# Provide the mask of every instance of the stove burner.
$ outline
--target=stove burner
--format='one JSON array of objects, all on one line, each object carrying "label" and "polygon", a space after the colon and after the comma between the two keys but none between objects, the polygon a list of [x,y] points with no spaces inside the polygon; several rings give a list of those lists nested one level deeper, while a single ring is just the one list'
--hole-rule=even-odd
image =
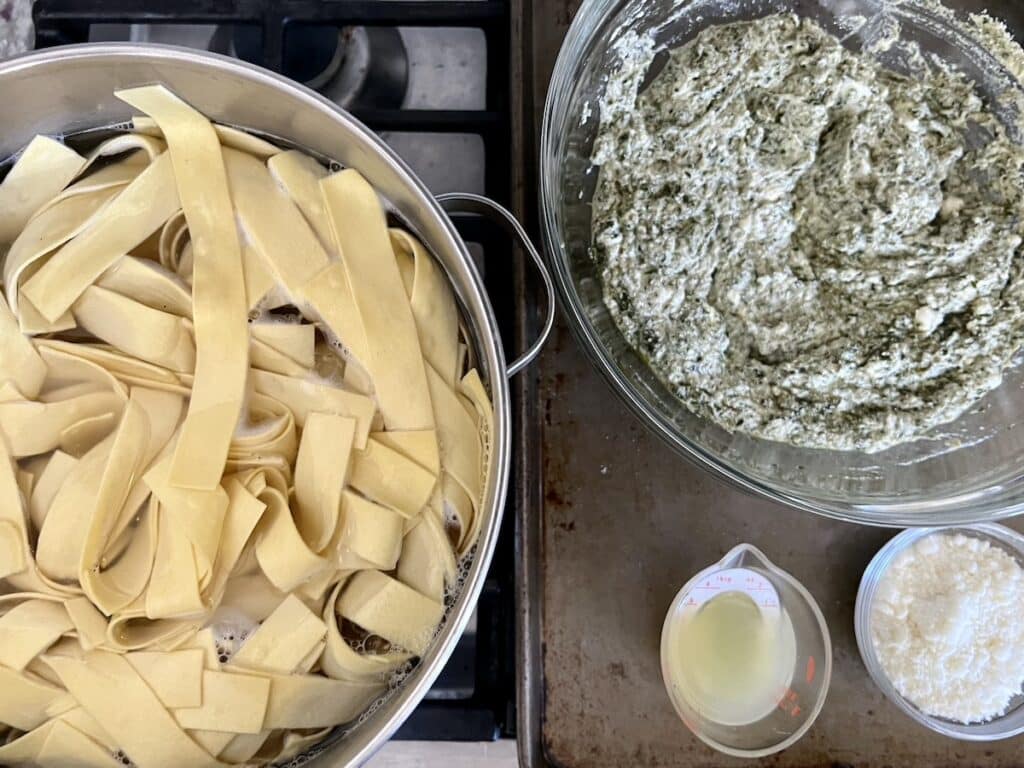
[{"label": "stove burner", "polygon": [[396,109],[402,106],[407,90],[409,78],[409,57],[399,30],[391,27],[347,27],[342,30],[345,52],[344,60],[337,76],[322,89],[323,93],[332,100],[351,110],[372,109]]},{"label": "stove burner", "polygon": [[[292,23],[286,26],[283,39],[282,74],[319,91],[336,103],[351,110],[368,109],[401,109],[407,90],[409,77],[409,59],[401,33],[393,27],[331,26]],[[210,41],[209,50],[231,56],[265,67],[261,27],[249,25],[219,26]]]},{"label": "stove burner", "polygon": [[[315,89],[322,87],[339,71],[344,54],[344,48],[341,41],[343,34],[336,28],[328,26],[292,24],[286,28],[283,47],[282,74]],[[263,44],[263,30],[257,25],[233,25],[231,37],[231,52],[240,59],[265,67]]]}]

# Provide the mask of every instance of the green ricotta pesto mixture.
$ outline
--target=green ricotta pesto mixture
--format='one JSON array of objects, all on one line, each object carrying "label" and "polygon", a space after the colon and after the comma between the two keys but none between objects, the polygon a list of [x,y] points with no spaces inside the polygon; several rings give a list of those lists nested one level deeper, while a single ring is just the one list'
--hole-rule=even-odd
[{"label": "green ricotta pesto mixture", "polygon": [[728,429],[803,446],[875,451],[912,439],[936,425],[953,420],[997,384],[1024,340],[1023,151],[1011,141],[963,76],[936,68],[912,80],[887,70],[867,56],[852,53],[812,21],[779,14],[752,22],[713,27],[671,54],[664,69],[641,95],[636,95],[651,60],[651,46],[638,42],[636,59],[613,76],[601,107],[601,125],[592,160],[601,169],[593,206],[594,253],[602,268],[606,304],[623,334],[688,408]]}]

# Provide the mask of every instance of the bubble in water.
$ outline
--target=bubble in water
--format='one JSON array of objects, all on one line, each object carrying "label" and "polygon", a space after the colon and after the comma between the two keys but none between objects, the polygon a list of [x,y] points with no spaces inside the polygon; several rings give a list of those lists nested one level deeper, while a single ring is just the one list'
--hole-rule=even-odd
[{"label": "bubble in water", "polygon": [[220,607],[213,615],[207,625],[213,634],[218,660],[223,664],[228,662],[235,653],[241,648],[245,641],[258,626],[258,622],[236,609]]}]

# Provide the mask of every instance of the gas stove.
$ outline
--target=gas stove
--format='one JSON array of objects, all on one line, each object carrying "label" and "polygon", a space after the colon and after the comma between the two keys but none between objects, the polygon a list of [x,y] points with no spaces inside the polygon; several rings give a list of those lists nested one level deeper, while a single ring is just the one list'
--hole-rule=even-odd
[{"label": "gas stove", "polygon": [[[281,73],[312,88],[354,114],[392,146],[435,194],[451,191],[481,193],[509,206],[512,197],[511,112],[509,58],[511,26],[508,0],[36,0],[33,9],[36,48],[85,42],[128,41],[188,46],[244,59]],[[515,736],[515,695],[514,514],[508,512],[476,613],[438,681],[398,733],[396,739],[460,741],[486,741]],[[472,216],[454,220],[482,272],[508,349],[512,349],[518,309],[511,286],[515,281],[510,245],[500,231]],[[514,504],[515,489],[510,492],[509,510]]]}]

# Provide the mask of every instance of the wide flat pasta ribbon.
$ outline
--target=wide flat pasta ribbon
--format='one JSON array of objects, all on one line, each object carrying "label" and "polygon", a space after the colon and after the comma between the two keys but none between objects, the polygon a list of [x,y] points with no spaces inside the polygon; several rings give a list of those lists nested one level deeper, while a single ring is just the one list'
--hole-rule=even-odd
[{"label": "wide flat pasta ribbon", "polygon": [[162,704],[156,695],[123,656],[94,650],[82,661],[50,657],[48,662],[74,697],[116,741],[137,764],[146,768],[180,768],[183,764],[195,768],[220,768],[225,765],[208,754],[189,737]]},{"label": "wide flat pasta ribbon", "polygon": [[[154,427],[146,407],[140,401],[150,397],[154,398],[153,411],[172,398],[160,393],[149,393],[144,390],[137,390],[132,393],[112,442],[109,454],[106,458],[95,499],[83,507],[82,514],[86,522],[80,545],[78,580],[87,596],[99,607],[109,614],[123,607],[135,596],[113,588],[113,583],[104,578],[104,571],[110,564],[104,558],[107,544],[118,536],[125,523],[120,523],[125,505],[130,506],[131,492],[151,456],[152,448],[150,442]],[[144,562],[149,545],[140,541],[143,552],[119,555],[144,559],[137,567],[146,568],[149,564]],[[136,509],[128,509],[131,516],[136,515]],[[154,419],[160,415],[154,412]]]},{"label": "wide flat pasta ribbon", "polygon": [[73,314],[81,327],[120,350],[134,357],[174,371],[192,372],[196,365],[196,346],[186,320],[176,315],[155,309],[113,291],[93,285],[87,288],[73,306]]},{"label": "wide flat pasta ribbon", "polygon": [[39,534],[35,556],[39,569],[50,578],[69,585],[78,580],[82,549],[88,529],[91,512],[97,500],[103,473],[114,443],[114,437],[110,436],[95,446],[76,464],[55,496]]},{"label": "wide flat pasta ribbon", "polygon": [[260,460],[271,458],[283,459],[287,473],[291,474],[291,465],[295,462],[299,443],[295,419],[292,411],[279,401],[258,392],[250,392],[248,422],[240,426],[234,435],[229,453],[229,465],[234,464],[235,471],[246,466],[247,461],[252,460],[255,466],[261,466]]},{"label": "wide flat pasta ribbon", "polygon": [[62,636],[73,629],[73,625],[62,603],[43,599],[31,599],[20,603],[0,616],[0,665],[16,671],[22,671],[31,660],[48,648]]},{"label": "wide flat pasta ribbon", "polygon": [[252,337],[271,347],[281,354],[287,356],[300,366],[309,370],[315,366],[315,326],[293,322],[262,322],[251,323],[250,328]]},{"label": "wide flat pasta ribbon", "polygon": [[234,668],[288,674],[296,672],[307,655],[316,648],[326,635],[326,627],[323,621],[313,613],[295,595],[288,595],[252,635],[248,637],[242,647],[231,659],[230,666]]},{"label": "wide flat pasta ribbon", "polygon": [[375,570],[365,570],[357,573],[350,578],[339,596],[337,605],[339,613],[362,628],[377,635],[419,656],[423,655],[432,639],[443,613],[443,605],[423,595],[401,582]]},{"label": "wide flat pasta ribbon", "polygon": [[381,682],[361,682],[331,679],[314,675],[273,675],[268,677],[271,685],[269,701],[264,726],[269,729],[300,729],[317,728],[346,723],[353,720],[384,692],[386,686]]},{"label": "wide flat pasta ribbon", "polygon": [[243,240],[242,247],[243,273],[247,303],[250,311],[269,310],[288,302],[283,297],[278,301],[273,301],[272,296],[282,294],[273,273],[253,246]]},{"label": "wide flat pasta ribbon", "polygon": [[125,655],[126,659],[167,708],[189,708],[202,706],[204,696],[203,684],[204,658],[203,651],[198,649],[188,649],[170,652],[132,652]]},{"label": "wide flat pasta ribbon", "polygon": [[19,287],[22,280],[30,276],[44,257],[73,238],[91,224],[121,191],[122,187],[110,185],[88,193],[71,195],[49,207],[31,220],[11,246],[4,264],[4,285],[10,307],[19,317],[23,330],[26,323],[30,321],[38,324],[44,320],[32,304],[32,310],[39,318],[25,317],[26,311],[19,307]]},{"label": "wide flat pasta ribbon", "polygon": [[166,138],[174,168],[176,187],[189,226],[194,253],[193,284],[193,310],[196,344],[196,378],[186,419],[175,451],[171,474],[173,484],[208,491],[218,486],[244,399],[248,355],[247,304],[244,289],[241,252],[220,144],[209,121],[161,86],[152,86],[117,92],[118,97],[152,117]]},{"label": "wide flat pasta ribbon", "polygon": [[250,341],[250,364],[253,369],[257,369],[292,377],[303,377],[309,375],[311,371],[295,362],[292,358],[280,352],[256,338],[252,337]]},{"label": "wide flat pasta ribbon", "polygon": [[253,369],[251,376],[256,391],[273,398],[284,404],[292,411],[299,426],[304,426],[309,413],[319,412],[351,417],[356,420],[355,446],[360,449],[364,448],[373,422],[374,403],[371,398],[309,378],[300,379]]},{"label": "wide flat pasta ribbon", "polygon": [[360,653],[354,650],[342,636],[338,624],[337,599],[345,583],[339,583],[333,590],[324,607],[323,619],[327,629],[327,643],[321,659],[321,663],[324,673],[331,678],[360,682],[380,683],[401,666],[412,658],[410,653],[392,650],[385,653]]},{"label": "wide flat pasta ribbon", "polygon": [[112,348],[95,344],[72,343],[55,339],[36,339],[32,341],[37,349],[50,348],[62,351],[89,361],[103,368],[120,381],[127,384],[143,386],[187,395],[190,391],[176,374],[165,368],[133,358]]},{"label": "wide flat pasta ribbon", "polygon": [[185,247],[189,242],[189,233],[188,224],[183,211],[179,211],[166,222],[160,232],[158,243],[158,261],[165,269],[178,275],[185,282],[191,285],[192,271],[191,264],[183,264],[183,254]]},{"label": "wide flat pasta ribbon", "polygon": [[458,374],[458,355],[459,323],[458,310],[450,283],[440,266],[433,260],[419,241],[406,231],[394,228],[388,231],[409,300],[424,358],[450,387],[455,387]]},{"label": "wide flat pasta ribbon", "polygon": [[76,590],[52,581],[40,572],[29,544],[25,513],[20,492],[17,486],[11,455],[4,438],[0,434],[0,571],[9,586],[17,590],[53,596],[75,595]]},{"label": "wide flat pasta ribbon", "polygon": [[282,591],[290,591],[296,588],[318,573],[329,567],[329,562],[308,548],[299,532],[288,505],[287,497],[277,489],[268,487],[259,497],[268,506],[255,534],[255,553],[261,568],[273,584]]},{"label": "wide flat pasta ribbon", "polygon": [[61,446],[62,436],[68,428],[83,420],[103,414],[119,414],[123,407],[123,399],[115,392],[90,392],[62,400],[45,403],[41,402],[19,401],[0,403],[0,428],[6,436],[13,455],[20,457],[45,453]]},{"label": "wide flat pasta ribbon", "polygon": [[422,594],[438,602],[443,602],[446,588],[454,584],[457,574],[457,564],[452,547],[441,522],[429,511],[422,515],[416,524],[404,537],[396,574],[398,579]]},{"label": "wide flat pasta ribbon", "polygon": [[260,733],[263,729],[272,683],[264,677],[203,671],[202,692],[202,704],[196,707],[175,709],[173,714],[178,724],[184,728],[247,734]]},{"label": "wide flat pasta ribbon", "polygon": [[[64,689],[51,684],[29,672],[21,672],[0,666],[0,690],[3,694],[0,698],[0,723],[4,723],[23,731],[30,731],[48,721],[47,709],[56,701],[66,694]],[[0,759],[3,759],[3,753],[0,749]]]},{"label": "wide flat pasta ribbon", "polygon": [[413,316],[387,232],[385,216],[375,191],[356,170],[345,170],[322,179],[321,185],[336,241],[339,247],[368,344],[367,360],[363,360],[373,379],[378,403],[388,430],[416,430],[433,428],[434,423],[422,353]]},{"label": "wide flat pasta ribbon", "polygon": [[[194,574],[197,589],[201,590],[207,586],[212,577],[224,520],[229,502],[228,494],[220,485],[210,492],[179,488],[173,485],[171,461],[169,455],[147,472],[143,479],[162,505],[161,517],[167,517],[167,526],[161,528],[161,539],[166,532],[168,540],[163,553],[167,558],[163,563],[169,570],[161,573],[166,582],[160,582],[171,594],[190,582],[176,583],[177,574]],[[155,597],[152,583],[149,592]],[[159,545],[156,561],[160,562]],[[156,578],[156,563],[153,578]]]},{"label": "wide flat pasta ribbon", "polygon": [[254,250],[276,283],[280,285],[317,319],[322,320],[351,352],[365,364],[365,334],[356,314],[352,312],[351,294],[346,276],[331,265],[328,254],[297,206],[303,203],[310,207],[307,197],[311,185],[316,188],[315,178],[303,166],[283,161],[281,166],[293,169],[285,175],[292,181],[301,178],[302,182],[291,197],[276,185],[267,167],[249,156],[235,152],[226,152],[225,157],[234,200],[241,220]]},{"label": "wide flat pasta ribbon", "polygon": [[41,529],[55,497],[57,493],[78,461],[78,459],[56,449],[49,457],[37,480],[29,499],[29,519],[33,527],[37,532]]},{"label": "wide flat pasta ribbon", "polygon": [[272,155],[267,161],[267,167],[274,179],[290,196],[320,240],[323,247],[330,253],[337,255],[337,246],[331,226],[330,219],[319,185],[320,181],[329,174],[328,170],[311,157],[297,150],[289,150]]},{"label": "wide flat pasta ribbon", "polygon": [[31,343],[21,332],[18,322],[4,298],[0,297],[0,378],[12,381],[23,396],[31,399],[37,396],[47,375],[47,367]]},{"label": "wide flat pasta ribbon", "polygon": [[218,552],[216,557],[214,573],[205,591],[205,598],[211,610],[219,606],[224,597],[227,585],[234,569],[247,543],[266,509],[266,505],[244,487],[236,477],[227,477],[224,486],[228,495],[228,503],[222,527]]},{"label": "wide flat pasta ribbon", "polygon": [[158,229],[180,208],[171,157],[166,154],[157,158],[116,197],[92,222],[84,231],[50,257],[41,269],[23,284],[21,291],[48,321],[56,321],[95,280],[122,255],[127,253]]},{"label": "wide flat pasta ribbon", "polygon": [[[280,152],[279,148],[267,141],[228,125],[213,123],[213,127],[218,139],[223,146],[232,148],[258,157],[265,158]],[[162,137],[163,132],[159,124],[150,117],[142,116],[135,116],[132,121],[134,130],[140,134],[147,136]]]},{"label": "wide flat pasta ribbon", "polygon": [[153,309],[183,317],[191,318],[192,312],[191,288],[177,274],[166,269],[156,262],[131,256],[126,256],[118,260],[97,279],[95,285],[131,298]]},{"label": "wide flat pasta ribbon", "polygon": [[298,507],[296,521],[298,529],[309,548],[315,552],[321,552],[331,539],[338,521],[343,489],[346,484],[356,425],[355,420],[343,416],[314,412],[307,417],[297,458],[295,480],[295,496]]},{"label": "wide flat pasta ribbon", "polygon": [[493,409],[478,371],[474,369],[464,375],[461,381],[460,391],[475,406],[479,419],[478,426],[481,444],[480,481],[481,497],[472,498],[475,511],[471,527],[464,532],[459,551],[464,552],[476,541],[483,521],[482,507],[483,503],[482,495],[488,486],[492,464],[491,442],[494,432]]},{"label": "wide flat pasta ribbon", "polygon": [[266,166],[253,156],[227,148],[224,152],[224,160],[233,201],[240,220],[254,248],[275,276],[277,281],[293,294],[328,263],[327,254],[293,202],[274,182]]},{"label": "wide flat pasta ribbon", "polygon": [[79,172],[85,164],[85,159],[61,143],[44,136],[38,136],[29,143],[0,185],[0,255],[5,245],[11,244],[34,213],[58,194]]},{"label": "wide flat pasta ribbon", "polygon": [[380,570],[389,571],[395,568],[402,548],[404,521],[403,515],[346,490],[342,497],[339,535],[337,539],[338,545]]},{"label": "wide flat pasta ribbon", "polygon": [[42,390],[36,399],[42,402],[55,402],[86,393],[107,391],[113,393],[123,400],[128,400],[128,389],[109,370],[90,359],[69,352],[66,348],[49,346],[32,346],[46,365],[47,373]]},{"label": "wide flat pasta ribbon", "polygon": [[421,512],[428,502],[437,480],[435,476],[410,458],[372,438],[367,441],[366,449],[356,452],[353,461],[349,481],[353,488],[371,499],[394,509],[405,517],[413,517]]}]

